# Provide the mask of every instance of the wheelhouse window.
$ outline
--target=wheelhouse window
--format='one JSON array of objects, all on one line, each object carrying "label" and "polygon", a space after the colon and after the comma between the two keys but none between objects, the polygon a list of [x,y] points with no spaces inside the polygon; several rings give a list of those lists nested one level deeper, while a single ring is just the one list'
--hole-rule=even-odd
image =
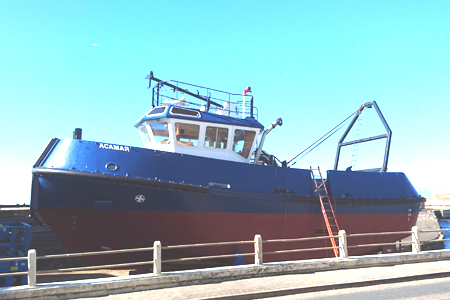
[{"label": "wheelhouse window", "polygon": [[206,127],[205,140],[205,147],[215,148],[222,149],[226,149],[227,147],[228,133],[228,129],[226,128],[208,126]]},{"label": "wheelhouse window", "polygon": [[145,126],[140,127],[140,134],[145,147],[148,147],[151,142],[148,130],[147,131],[147,126],[143,125]]},{"label": "wheelhouse window", "polygon": [[247,159],[251,151],[251,149],[255,135],[255,131],[247,130],[235,130],[234,136],[233,147],[233,151],[242,156]]},{"label": "wheelhouse window", "polygon": [[168,144],[170,143],[169,136],[168,124],[165,122],[161,122],[159,123],[153,123],[150,125],[156,144]]},{"label": "wheelhouse window", "polygon": [[171,114],[180,115],[191,116],[195,117],[200,118],[200,113],[197,111],[195,111],[187,109],[176,107],[172,107],[170,111]]},{"label": "wheelhouse window", "polygon": [[160,114],[164,113],[164,112],[166,109],[166,107],[157,107],[153,109],[148,113],[147,112],[147,116],[153,115],[156,114]]},{"label": "wheelhouse window", "polygon": [[182,123],[175,123],[175,127],[176,141],[178,145],[191,146],[198,146],[198,143],[200,126],[198,125]]}]

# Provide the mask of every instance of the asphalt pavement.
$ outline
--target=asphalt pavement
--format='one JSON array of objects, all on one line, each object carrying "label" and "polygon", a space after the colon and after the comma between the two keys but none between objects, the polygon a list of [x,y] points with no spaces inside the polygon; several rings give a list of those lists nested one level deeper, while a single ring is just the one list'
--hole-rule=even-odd
[{"label": "asphalt pavement", "polygon": [[73,299],[90,299],[113,300],[146,299],[231,299],[235,300],[268,298],[289,295],[298,295],[315,292],[386,284],[390,283],[407,282],[435,278],[450,277],[450,260],[438,261],[358,268],[323,271],[308,273],[272,276],[219,282],[213,283],[192,285],[125,293],[83,298],[69,298]]},{"label": "asphalt pavement", "polygon": [[450,286],[450,277],[444,278],[437,278],[408,282],[395,283],[380,285],[352,288],[325,291],[303,294],[292,295],[270,298],[274,300],[294,300],[298,299],[305,300],[317,300],[321,299],[332,300],[378,300],[382,299],[397,300],[446,300],[450,299],[450,291],[448,287]]}]

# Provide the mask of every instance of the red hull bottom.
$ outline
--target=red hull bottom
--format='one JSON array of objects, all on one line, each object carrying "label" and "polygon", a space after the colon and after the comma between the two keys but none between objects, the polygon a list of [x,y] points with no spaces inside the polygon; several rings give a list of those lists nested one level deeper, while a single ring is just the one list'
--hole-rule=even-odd
[{"label": "red hull bottom", "polygon": [[[255,234],[261,234],[263,240],[310,237],[327,235],[322,215],[313,214],[285,214],[213,213],[124,211],[104,210],[46,209],[40,209],[38,213],[45,223],[49,225],[69,252],[74,253],[92,251],[99,251],[106,248],[113,250],[154,246],[153,241],[161,241],[162,246],[201,243],[236,241],[252,241]],[[346,230],[347,234],[380,232],[409,231],[415,224],[418,214],[359,214],[337,215],[340,228]],[[237,251],[253,253],[253,245],[233,245],[214,247],[191,248],[184,251],[162,250],[163,260],[179,257],[228,254],[233,254]],[[125,256],[109,255],[86,257],[81,260],[87,264],[97,265],[115,262],[124,262],[152,260],[152,252],[143,252]],[[334,257],[333,250],[321,250],[292,253],[264,255],[264,262],[282,261]],[[327,247],[331,245],[329,238],[324,240],[289,243],[263,243],[264,253],[279,250]],[[397,235],[348,238],[348,245],[394,242],[406,237],[401,234]],[[377,247],[349,248],[349,255],[361,255],[373,251]],[[254,263],[254,258],[250,256],[245,258],[245,263]],[[227,264],[234,263],[230,260]]]}]

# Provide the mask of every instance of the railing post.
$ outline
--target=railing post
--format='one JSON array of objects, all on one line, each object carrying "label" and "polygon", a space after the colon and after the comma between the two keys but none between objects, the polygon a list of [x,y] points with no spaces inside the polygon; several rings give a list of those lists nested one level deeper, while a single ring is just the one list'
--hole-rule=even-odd
[{"label": "railing post", "polygon": [[28,286],[33,288],[36,287],[36,250],[34,249],[30,249],[28,252]]},{"label": "railing post", "polygon": [[342,258],[348,258],[347,245],[346,233],[345,230],[340,230],[339,233],[339,257]]},{"label": "railing post", "polygon": [[254,238],[255,248],[255,265],[263,265],[263,254],[262,243],[262,239],[261,235],[257,234]]},{"label": "railing post", "polygon": [[419,230],[418,226],[413,226],[412,229],[412,252],[415,253],[420,253],[421,251],[419,235]]},{"label": "railing post", "polygon": [[156,275],[160,275],[161,273],[161,243],[160,241],[156,241],[154,242],[153,257],[153,274]]}]

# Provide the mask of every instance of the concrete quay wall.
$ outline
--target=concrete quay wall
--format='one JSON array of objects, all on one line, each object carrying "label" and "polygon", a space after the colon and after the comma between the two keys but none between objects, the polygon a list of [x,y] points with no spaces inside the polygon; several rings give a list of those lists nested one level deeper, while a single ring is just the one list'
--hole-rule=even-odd
[{"label": "concrete quay wall", "polygon": [[161,275],[146,274],[111,278],[54,283],[38,284],[36,288],[30,288],[26,286],[4,288],[0,290],[0,299],[58,299],[76,297],[100,296],[114,293],[133,292],[137,291],[179,286],[248,278],[330,270],[386,265],[442,260],[450,259],[450,250],[436,250],[422,252],[417,254],[405,253],[352,257],[345,259],[333,258],[273,263],[268,263],[261,266],[249,265],[206,269],[165,273]]}]

